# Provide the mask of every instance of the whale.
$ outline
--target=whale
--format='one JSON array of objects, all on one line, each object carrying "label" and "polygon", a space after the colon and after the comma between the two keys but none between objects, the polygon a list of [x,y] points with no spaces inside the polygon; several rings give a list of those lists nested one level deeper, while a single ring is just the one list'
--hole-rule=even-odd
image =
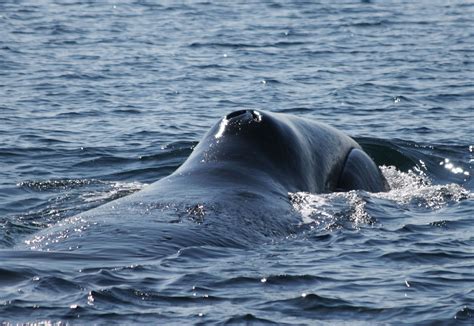
[{"label": "whale", "polygon": [[96,255],[109,255],[114,251],[121,256],[166,255],[186,247],[199,246],[232,246],[239,247],[274,238],[294,234],[301,223],[301,216],[293,208],[289,194],[299,192],[318,193],[358,190],[370,192],[389,191],[389,186],[379,168],[357,142],[343,132],[325,124],[294,115],[246,109],[232,112],[219,119],[205,134],[182,165],[174,172],[139,191],[64,220],[39,232],[24,242],[30,249],[60,251],[78,251]]}]

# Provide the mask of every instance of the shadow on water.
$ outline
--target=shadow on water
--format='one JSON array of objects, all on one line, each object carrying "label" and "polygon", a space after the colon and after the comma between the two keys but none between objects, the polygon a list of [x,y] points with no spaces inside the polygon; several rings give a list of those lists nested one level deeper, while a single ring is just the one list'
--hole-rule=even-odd
[{"label": "shadow on water", "polygon": [[369,138],[356,138],[356,141],[365,149],[378,165],[393,166],[404,173],[413,170],[426,174],[434,184],[453,183],[464,185],[470,189],[472,185],[472,162],[473,154],[470,145],[464,145],[451,146],[431,144],[421,144],[410,141],[400,140],[389,140]]}]

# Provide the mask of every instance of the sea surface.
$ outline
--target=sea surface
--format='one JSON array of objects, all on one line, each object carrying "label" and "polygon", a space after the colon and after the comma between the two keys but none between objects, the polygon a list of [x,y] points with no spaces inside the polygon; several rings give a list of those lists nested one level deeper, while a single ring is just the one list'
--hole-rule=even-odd
[{"label": "sea surface", "polygon": [[[474,1],[463,1],[166,1],[0,0],[0,324],[276,324],[280,325],[357,324],[474,324]],[[289,113],[327,123],[354,137],[378,163],[392,188],[388,193],[351,192],[326,194],[289,193],[301,217],[302,231],[244,247],[190,246],[163,257],[146,247],[150,239],[137,233],[135,245],[148,250],[139,258],[122,257],[106,240],[121,236],[112,230],[104,235],[103,249],[111,253],[98,258],[77,250],[71,251],[41,251],[29,245],[37,233],[82,212],[137,191],[170,174],[184,162],[204,133],[223,115],[242,108]]]}]

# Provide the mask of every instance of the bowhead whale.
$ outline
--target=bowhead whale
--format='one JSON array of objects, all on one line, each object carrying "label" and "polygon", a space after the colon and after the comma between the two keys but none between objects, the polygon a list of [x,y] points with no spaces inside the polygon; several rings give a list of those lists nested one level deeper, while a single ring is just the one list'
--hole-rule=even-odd
[{"label": "bowhead whale", "polygon": [[240,246],[271,237],[291,234],[300,222],[300,216],[293,210],[288,194],[295,192],[323,193],[358,189],[373,192],[388,191],[388,185],[379,168],[354,140],[340,131],[327,125],[292,115],[253,110],[239,110],[231,113],[222,118],[207,132],[188,158],[175,172],[139,191],[68,219],[40,232],[25,243],[32,248],[43,250],[68,250],[99,254],[114,251],[135,256],[148,255],[164,255],[184,247],[205,245]]}]

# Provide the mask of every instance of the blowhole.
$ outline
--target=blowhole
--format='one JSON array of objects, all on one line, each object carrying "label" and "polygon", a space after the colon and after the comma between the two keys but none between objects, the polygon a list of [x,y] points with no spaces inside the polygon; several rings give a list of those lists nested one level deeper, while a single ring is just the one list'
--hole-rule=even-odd
[{"label": "blowhole", "polygon": [[226,116],[227,119],[231,119],[242,115],[247,114],[248,111],[246,110],[238,110],[240,111],[235,111],[231,113]]}]

